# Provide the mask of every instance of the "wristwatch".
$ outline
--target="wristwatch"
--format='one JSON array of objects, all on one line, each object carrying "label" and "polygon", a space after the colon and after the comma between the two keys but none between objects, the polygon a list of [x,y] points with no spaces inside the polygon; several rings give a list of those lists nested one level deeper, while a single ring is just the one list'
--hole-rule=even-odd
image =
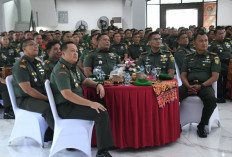
[{"label": "wristwatch", "polygon": [[205,88],[205,86],[202,82],[201,87],[201,89]]}]

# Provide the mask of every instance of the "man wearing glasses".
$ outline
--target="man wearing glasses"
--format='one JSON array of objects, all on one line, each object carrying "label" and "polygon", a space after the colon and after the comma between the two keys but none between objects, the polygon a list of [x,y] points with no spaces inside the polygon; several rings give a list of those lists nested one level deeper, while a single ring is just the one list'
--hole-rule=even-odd
[{"label": "man wearing glasses", "polygon": [[151,67],[157,67],[161,68],[161,73],[169,74],[170,75],[174,75],[175,67],[174,62],[174,58],[170,51],[164,51],[160,49],[160,48],[162,44],[162,39],[159,33],[160,32],[153,32],[149,35],[148,40],[149,40],[148,42],[151,47],[151,49],[146,52],[143,52],[139,58],[138,64],[139,66],[144,65],[142,66],[151,65]]},{"label": "man wearing glasses", "polygon": [[41,62],[35,58],[38,54],[39,44],[36,44],[34,40],[30,39],[25,39],[22,44],[22,48],[24,52],[24,57],[23,55],[22,59],[15,63],[14,67],[13,68],[13,83],[16,100],[18,107],[22,109],[43,114],[46,112],[44,111],[50,110],[50,108],[44,85],[45,77],[45,72],[44,70]]}]

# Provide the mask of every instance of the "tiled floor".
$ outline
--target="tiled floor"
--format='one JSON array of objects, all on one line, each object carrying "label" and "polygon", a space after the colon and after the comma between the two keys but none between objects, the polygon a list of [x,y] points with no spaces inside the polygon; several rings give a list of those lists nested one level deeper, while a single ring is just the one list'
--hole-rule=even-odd
[{"label": "tiled floor", "polygon": [[[119,157],[181,157],[232,157],[232,102],[228,99],[226,104],[218,104],[219,108],[219,112],[221,120],[221,127],[218,129],[215,123],[212,127],[212,130],[207,139],[198,138],[196,131],[196,124],[188,125],[184,127],[180,138],[176,142],[160,147],[156,147],[134,150],[136,149],[125,149],[121,150],[117,149],[110,151],[113,157]],[[21,138],[13,142],[13,146],[8,146],[8,140],[15,120],[8,120],[0,119],[0,157],[47,157],[49,154],[49,150],[51,146],[48,144],[44,149],[40,148],[36,142],[31,139],[27,138]],[[78,151],[70,152],[63,150],[54,155],[54,157],[83,157],[83,155],[80,155]],[[96,148],[92,148],[92,156],[94,157],[96,153]],[[2,111],[0,111],[0,118],[2,115]]]}]

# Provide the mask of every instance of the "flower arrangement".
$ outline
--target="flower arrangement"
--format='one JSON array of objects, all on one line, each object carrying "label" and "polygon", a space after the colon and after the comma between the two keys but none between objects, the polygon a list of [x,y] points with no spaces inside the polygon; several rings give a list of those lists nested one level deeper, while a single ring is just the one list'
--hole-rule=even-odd
[{"label": "flower arrangement", "polygon": [[140,70],[140,68],[133,62],[135,61],[130,61],[130,60],[128,57],[125,62],[125,64],[123,64],[123,70],[126,71],[127,71],[131,74],[137,72],[141,71]]}]

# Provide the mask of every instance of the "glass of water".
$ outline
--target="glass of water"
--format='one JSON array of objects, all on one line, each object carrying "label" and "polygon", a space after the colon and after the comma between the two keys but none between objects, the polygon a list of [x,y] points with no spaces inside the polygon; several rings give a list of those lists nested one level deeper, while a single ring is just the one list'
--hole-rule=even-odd
[{"label": "glass of water", "polygon": [[161,72],[161,68],[157,67],[156,70],[157,80],[159,80],[159,76]]},{"label": "glass of water", "polygon": [[149,78],[149,76],[151,69],[151,65],[145,65],[145,69],[147,74],[147,78]]}]

